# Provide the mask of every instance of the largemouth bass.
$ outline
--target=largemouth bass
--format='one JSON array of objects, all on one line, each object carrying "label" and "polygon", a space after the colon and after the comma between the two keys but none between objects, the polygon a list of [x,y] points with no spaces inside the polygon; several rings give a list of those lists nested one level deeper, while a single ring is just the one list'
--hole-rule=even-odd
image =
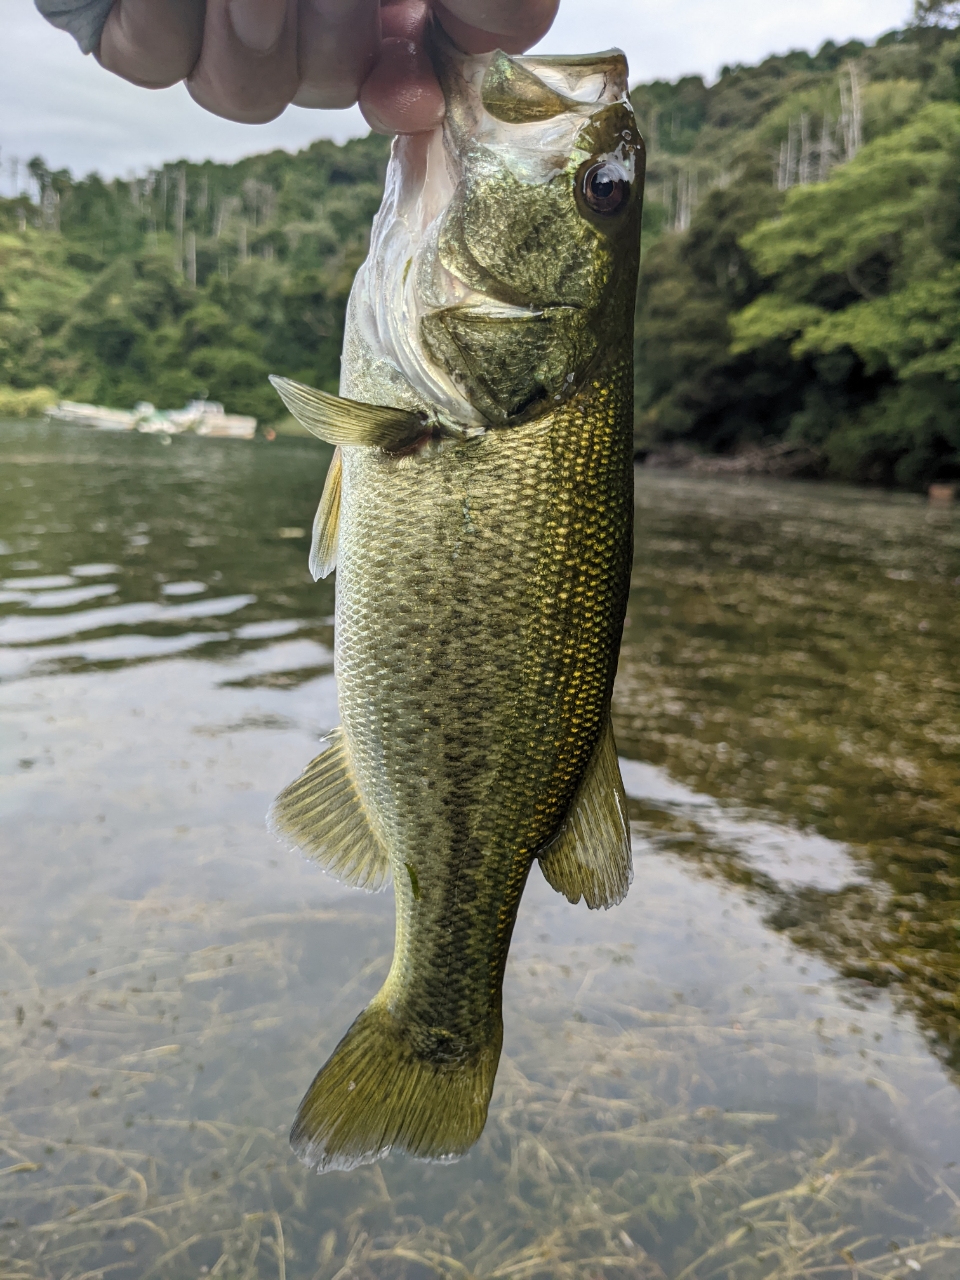
[{"label": "largemouth bass", "polygon": [[310,563],[317,577],[337,566],[335,658],[342,728],[271,810],[274,830],[348,883],[377,889],[392,875],[396,904],[395,955],[385,985],[348,1031],[303,1098],[291,1135],[296,1154],[318,1170],[351,1168],[396,1148],[421,1158],[450,1159],[468,1150],[483,1130],[502,1043],[501,988],[511,935],[532,863],[571,901],[606,908],[624,897],[632,874],[624,798],[610,721],[610,702],[628,590],[632,548],[632,322],[638,263],[644,151],[627,94],[627,67],[620,51],[573,58],[462,55],[438,34],[433,51],[447,103],[446,120],[434,134],[396,138],[368,257],[353,284],[346,324],[340,398],[275,377],[287,407],[314,433],[337,446],[316,520]]}]

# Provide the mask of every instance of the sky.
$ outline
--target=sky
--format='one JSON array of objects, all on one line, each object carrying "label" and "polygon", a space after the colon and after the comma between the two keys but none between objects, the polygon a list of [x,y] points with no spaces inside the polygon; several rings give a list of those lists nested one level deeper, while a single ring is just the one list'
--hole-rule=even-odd
[{"label": "sky", "polygon": [[[95,169],[107,177],[126,176],[175,159],[230,161],[278,146],[295,152],[321,136],[339,141],[367,132],[359,111],[314,111],[291,107],[273,123],[255,126],[235,124],[210,115],[194,104],[182,86],[158,92],[136,88],[104,72],[92,58],[82,56],[70,37],[46,25],[28,0],[0,0],[0,195],[12,195],[12,160],[24,161],[40,153],[52,168],[66,167],[79,176]],[[872,39],[908,20],[911,0],[738,0],[645,0],[562,0],[559,18],[537,50],[552,53],[588,52],[619,45],[629,56],[632,82],[698,73],[713,80],[724,63],[751,62],[796,48],[815,50],[826,40]]]}]

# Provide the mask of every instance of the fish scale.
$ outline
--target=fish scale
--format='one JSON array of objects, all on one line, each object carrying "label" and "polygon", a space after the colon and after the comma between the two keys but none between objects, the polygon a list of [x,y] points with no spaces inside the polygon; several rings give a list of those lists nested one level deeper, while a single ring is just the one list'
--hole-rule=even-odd
[{"label": "fish scale", "polygon": [[[390,981],[393,1012],[426,1024],[441,1023],[470,1046],[500,1014],[500,983],[522,888],[535,853],[559,825],[597,739],[609,703],[628,584],[632,510],[632,443],[622,426],[631,406],[628,363],[623,362],[549,420],[518,429],[510,438],[494,432],[452,448],[448,458],[394,460],[365,451],[346,462],[338,576],[336,667],[344,727],[362,796],[385,826],[395,888],[408,924]],[[413,898],[407,862],[424,888],[419,902]],[[464,529],[463,502],[469,501],[473,533]],[[475,879],[464,902],[463,877]]]}]

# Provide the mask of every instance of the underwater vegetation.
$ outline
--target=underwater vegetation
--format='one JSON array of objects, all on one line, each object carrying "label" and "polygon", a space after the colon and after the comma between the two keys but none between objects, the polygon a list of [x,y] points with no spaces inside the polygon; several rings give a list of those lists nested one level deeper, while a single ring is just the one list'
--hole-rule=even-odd
[{"label": "underwater vegetation", "polygon": [[484,1136],[458,1164],[435,1166],[403,1159],[318,1179],[290,1154],[286,1133],[304,1083],[385,977],[393,944],[391,903],[344,890],[263,834],[267,803],[335,724],[330,583],[313,584],[304,561],[329,451],[306,440],[254,443],[110,437],[27,423],[0,427],[0,715],[0,865],[7,908],[0,923],[0,1273],[32,1280],[87,1276],[389,1277],[666,1277],[670,1280],[953,1277],[958,1273],[960,1126],[955,1043],[960,861],[956,839],[958,513],[903,495],[638,472],[635,563],[614,715],[628,797],[636,875],[626,902],[606,914],[569,906],[534,872],[524,896],[505,977],[505,1052]]}]

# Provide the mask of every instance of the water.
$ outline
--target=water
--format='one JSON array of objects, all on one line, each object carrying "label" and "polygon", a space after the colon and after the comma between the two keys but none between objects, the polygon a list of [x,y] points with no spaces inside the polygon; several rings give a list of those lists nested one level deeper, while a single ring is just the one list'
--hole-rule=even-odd
[{"label": "water", "polygon": [[648,1280],[960,1274],[960,996],[960,705],[960,518],[908,496],[639,474],[637,560],[614,715],[633,820],[636,877],[627,903],[606,914],[568,906],[534,872],[523,903],[505,985],[505,1049],[488,1127],[476,1150],[454,1166],[427,1166],[395,1155],[379,1166],[317,1178],[292,1159],[285,1133],[310,1078],[385,974],[392,945],[392,899],[348,891],[272,841],[262,823],[269,800],[308,760],[337,717],[331,666],[332,585],[311,583],[306,565],[307,538],[329,453],[312,441],[240,442],[89,434],[77,429],[0,425],[0,877],[0,1276],[24,1278],[135,1277],[638,1277]]}]

